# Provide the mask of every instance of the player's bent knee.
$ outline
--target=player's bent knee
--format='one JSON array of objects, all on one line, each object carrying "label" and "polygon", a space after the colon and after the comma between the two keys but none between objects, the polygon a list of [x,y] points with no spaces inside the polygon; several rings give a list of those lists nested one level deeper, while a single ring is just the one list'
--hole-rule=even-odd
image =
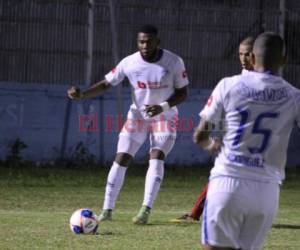
[{"label": "player's bent knee", "polygon": [[115,158],[115,162],[116,162],[120,165],[125,167],[129,166],[131,159],[132,161],[133,156],[129,155],[131,154],[125,153],[117,153],[116,157]]},{"label": "player's bent knee", "polygon": [[165,156],[164,152],[162,150],[158,149],[152,149],[150,153],[150,159],[155,159],[164,160]]}]

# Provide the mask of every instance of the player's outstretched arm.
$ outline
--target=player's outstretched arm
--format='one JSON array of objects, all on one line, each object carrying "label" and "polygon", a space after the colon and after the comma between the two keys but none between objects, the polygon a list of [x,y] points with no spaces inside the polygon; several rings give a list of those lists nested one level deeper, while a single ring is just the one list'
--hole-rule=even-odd
[{"label": "player's outstretched arm", "polygon": [[186,99],[187,95],[187,87],[182,87],[184,88],[176,89],[175,88],[174,94],[169,97],[166,101],[160,104],[156,105],[151,105],[147,106],[145,110],[149,116],[150,117],[156,116],[164,111],[165,111],[171,107],[175,106],[181,103]]},{"label": "player's outstretched arm", "polygon": [[103,80],[99,82],[92,85],[91,87],[84,91],[81,91],[80,88],[73,86],[68,89],[67,93],[69,98],[77,100],[79,100],[84,98],[88,98],[95,97],[101,94],[111,87],[110,83],[106,80]]},{"label": "player's outstretched arm", "polygon": [[212,131],[214,128],[214,124],[203,119],[202,118],[199,124],[195,130],[193,137],[193,141],[201,147],[206,150],[212,153],[217,153],[220,151],[222,143],[220,139],[218,138],[211,138],[210,135]]}]

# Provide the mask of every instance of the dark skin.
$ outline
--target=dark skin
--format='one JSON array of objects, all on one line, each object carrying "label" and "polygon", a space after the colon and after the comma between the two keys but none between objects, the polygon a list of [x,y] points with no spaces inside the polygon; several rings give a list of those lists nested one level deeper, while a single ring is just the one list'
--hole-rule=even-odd
[{"label": "dark skin", "polygon": [[137,40],[137,46],[139,51],[141,55],[144,60],[150,63],[158,61],[160,58],[160,50],[159,46],[160,42],[159,38],[155,35],[154,34],[138,33]]},{"label": "dark skin", "polygon": [[[161,55],[161,51],[159,47],[160,41],[158,37],[154,35],[150,34],[142,33],[138,33],[137,42],[137,46],[143,59],[148,62],[155,62],[159,60],[160,60]],[[186,87],[179,89],[175,89],[175,92],[167,101],[171,107],[175,106],[185,100],[185,99],[187,95],[187,88]],[[153,117],[159,114],[163,111],[161,106],[159,105],[146,105],[146,107],[145,111],[148,113],[149,117]]]},{"label": "dark skin", "polygon": [[[161,59],[162,51],[159,47],[160,41],[156,35],[143,33],[139,32],[137,38],[137,46],[140,53],[143,59],[149,63],[153,63]],[[86,90],[82,92],[78,87],[73,86],[67,91],[69,98],[79,100],[84,98],[88,98],[95,97],[102,94],[111,87],[110,83],[105,79],[101,81],[96,83]],[[185,100],[187,96],[187,86],[179,89],[175,89],[174,93],[166,100],[169,104],[170,107],[175,106]],[[117,153],[114,161],[122,166],[127,167],[130,163],[133,157],[127,153]],[[145,111],[148,113],[149,117],[153,117],[163,112],[162,107],[158,104],[153,105],[146,105]],[[156,149],[152,149],[150,153],[150,159],[156,159],[163,160],[166,158],[162,150]]]}]

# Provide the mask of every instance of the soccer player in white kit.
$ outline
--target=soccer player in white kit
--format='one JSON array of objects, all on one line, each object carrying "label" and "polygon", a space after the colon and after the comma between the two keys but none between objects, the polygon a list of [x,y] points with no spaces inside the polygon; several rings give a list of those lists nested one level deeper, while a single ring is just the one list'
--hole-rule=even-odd
[{"label": "soccer player in white kit", "polygon": [[[205,199],[206,201],[206,196],[208,188],[208,182],[202,189],[190,213],[186,213],[184,214],[178,218],[170,220],[170,222],[177,223],[186,222],[199,221],[204,209]],[[251,63],[251,54],[253,47],[254,42],[254,38],[250,36],[244,39],[240,42],[238,52],[241,65],[242,69],[242,73],[245,73],[249,71],[249,70],[253,70],[253,67]],[[215,147],[218,149],[219,151],[219,147]]]},{"label": "soccer player in white kit", "polygon": [[154,201],[160,188],[161,183],[164,175],[164,160],[173,147],[176,137],[176,126],[178,118],[178,109],[175,107],[186,99],[188,80],[183,60],[175,54],[159,47],[159,41],[157,28],[151,25],[145,25],[138,30],[137,43],[139,51],[124,58],[112,71],[105,75],[105,79],[94,85],[87,90],[82,92],[77,87],[72,87],[67,91],[70,98],[78,99],[97,96],[112,86],[115,86],[127,77],[131,85],[132,91],[132,104],[128,112],[126,121],[119,135],[119,139],[118,143],[116,156],[107,178],[103,209],[99,217],[99,221],[110,220],[112,217],[112,210],[114,209],[116,200],[122,186],[127,168],[131,160],[149,136],[150,142],[150,159],[145,181],[145,187],[143,204],[138,214],[133,219],[134,224],[146,224]]},{"label": "soccer player in white kit", "polygon": [[[235,76],[222,79],[215,88],[208,102],[200,114],[201,120],[194,134],[194,141],[203,148],[210,151],[221,148],[210,174],[210,178],[202,225],[202,243],[205,250],[228,249],[259,250],[262,245],[267,233],[270,229],[278,208],[279,198],[279,186],[285,176],[286,155],[290,135],[295,121],[300,127],[300,91],[278,76],[279,69],[286,61],[284,42],[280,36],[271,32],[265,32],[258,36],[254,44],[252,59],[254,70]],[[222,117],[225,117],[226,132],[223,138],[221,147],[210,136],[213,126],[222,123]]]}]

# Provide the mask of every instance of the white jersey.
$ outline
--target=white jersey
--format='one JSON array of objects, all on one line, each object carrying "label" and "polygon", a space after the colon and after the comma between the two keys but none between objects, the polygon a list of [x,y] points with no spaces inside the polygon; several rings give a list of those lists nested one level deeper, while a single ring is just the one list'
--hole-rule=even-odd
[{"label": "white jersey", "polygon": [[245,74],[250,71],[246,69],[242,69],[242,70],[241,74]]},{"label": "white jersey", "polygon": [[133,107],[139,109],[143,108],[144,105],[150,105],[159,104],[167,100],[174,92],[175,88],[178,89],[188,85],[187,75],[183,61],[180,57],[169,51],[164,49],[161,57],[159,61],[151,63],[144,60],[139,52],[137,52],[124,58],[114,69],[105,76],[106,80],[112,85],[114,86],[121,82],[126,77],[128,78],[133,89]]},{"label": "white jersey", "polygon": [[[211,172],[212,178],[217,175],[223,175],[264,181],[268,181],[281,183],[284,178],[284,171],[286,160],[289,139],[295,120],[300,128],[300,91],[291,85],[280,77],[269,74],[250,71],[235,76],[222,79],[215,88],[205,107],[200,114],[202,118],[217,125],[223,124],[225,128],[225,132],[223,140],[223,145],[220,152],[215,161],[215,165]],[[224,120],[221,117],[225,115]]]}]

